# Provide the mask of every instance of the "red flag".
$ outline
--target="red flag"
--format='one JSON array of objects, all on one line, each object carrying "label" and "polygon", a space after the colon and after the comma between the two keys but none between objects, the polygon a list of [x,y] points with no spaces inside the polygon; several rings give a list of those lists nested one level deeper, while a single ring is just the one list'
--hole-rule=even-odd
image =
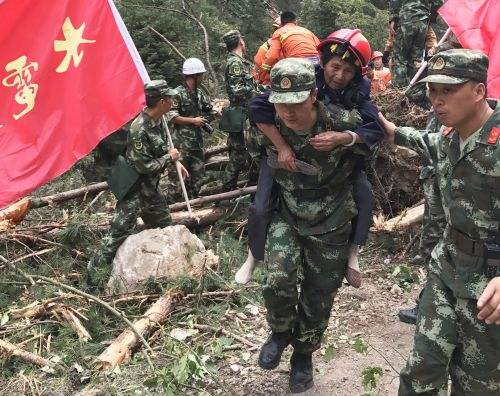
[{"label": "red flag", "polygon": [[149,79],[145,68],[112,0],[0,0],[0,103],[0,208],[27,194],[37,187],[68,170],[75,162],[90,152],[100,140],[130,120],[144,105],[143,83]]},{"label": "red flag", "polygon": [[500,99],[500,0],[449,0],[439,9],[439,13],[455,34],[463,47],[471,49],[477,49],[482,51],[489,56],[488,91],[488,96],[494,98]]}]

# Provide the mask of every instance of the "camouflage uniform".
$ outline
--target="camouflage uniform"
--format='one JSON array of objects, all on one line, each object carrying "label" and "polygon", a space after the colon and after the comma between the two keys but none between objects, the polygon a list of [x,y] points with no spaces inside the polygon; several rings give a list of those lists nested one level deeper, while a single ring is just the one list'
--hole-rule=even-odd
[{"label": "camouflage uniform", "polygon": [[[186,179],[186,187],[190,197],[194,197],[198,196],[199,191],[203,184],[205,171],[204,166],[204,159],[203,128],[192,125],[182,125],[174,123],[172,137],[175,146],[182,154],[182,161],[189,173],[189,178]],[[211,104],[209,99],[203,91],[199,88],[194,92],[190,92],[184,84],[176,88],[177,94],[171,110],[167,115],[168,121],[178,116],[187,117],[204,117],[211,122],[215,117],[216,113]]]},{"label": "camouflage uniform", "polygon": [[130,127],[133,120],[131,120],[118,130],[109,135],[100,142],[96,148],[89,155],[93,161],[90,163],[84,162],[82,169],[82,173],[86,181],[90,183],[104,181],[108,176],[115,163],[118,155],[125,155],[127,138]]},{"label": "camouflage uniform", "polygon": [[[318,118],[315,126],[309,131],[294,132],[288,128],[277,117],[277,126],[282,136],[295,153],[297,159],[308,163],[319,169],[315,176],[278,169],[273,169],[273,175],[280,188],[278,210],[271,223],[268,235],[266,257],[265,261],[268,268],[267,280],[263,290],[268,322],[273,332],[282,332],[293,329],[293,344],[295,352],[306,353],[319,349],[322,336],[327,327],[334,296],[341,285],[347,262],[347,253],[352,220],[357,213],[352,193],[352,173],[356,164],[353,150],[363,153],[357,145],[350,147],[340,146],[329,152],[316,151],[308,142],[311,137],[319,133],[332,129],[333,123],[324,104],[317,102]],[[288,101],[300,102],[299,93],[306,99],[315,83],[313,64],[305,60],[290,58],[278,62],[271,72],[271,86],[273,91],[269,99],[273,103]],[[299,271],[303,277],[298,295],[297,286]]]},{"label": "camouflage uniform", "polygon": [[391,20],[395,21],[397,25],[394,45],[392,75],[392,84],[396,87],[402,87],[407,86],[421,64],[423,53],[425,48],[428,28],[431,20],[436,18],[437,10],[442,4],[443,0],[390,0]]},{"label": "camouflage uniform", "polygon": [[[229,161],[224,174],[224,189],[229,191],[236,188],[238,176],[244,169],[249,169],[252,163],[245,144],[244,128],[248,117],[247,112],[247,103],[257,91],[257,87],[254,81],[251,73],[253,65],[251,62],[243,58],[234,52],[230,52],[227,56],[225,70],[225,82],[226,90],[231,105],[224,111],[231,111],[240,113],[241,122],[240,125],[236,125],[234,130],[228,130],[227,144],[229,149]],[[230,45],[240,40],[241,34],[236,30],[231,30],[222,37],[226,45]]]},{"label": "camouflage uniform", "polygon": [[[136,225],[137,217],[140,216],[148,228],[169,226],[171,220],[167,197],[158,190],[159,178],[171,161],[168,151],[168,142],[161,120],[155,121],[143,110],[131,124],[127,144],[125,158],[127,162],[140,176],[137,181],[124,198],[118,201],[114,215],[110,223],[110,229],[107,235],[103,238],[101,251],[98,260],[111,261],[120,245],[126,237],[133,233]],[[159,83],[166,87],[166,83],[162,80],[155,80],[145,85],[146,93],[156,90]],[[162,89],[161,94],[171,96],[175,94],[174,90],[168,88]]]},{"label": "camouflage uniform", "polygon": [[[416,150],[435,165],[437,182],[446,217],[446,226],[443,236],[433,251],[429,266],[428,280],[420,301],[414,348],[401,375],[399,395],[428,394],[447,394],[448,372],[452,377],[452,395],[500,395],[500,327],[477,320],[477,300],[491,277],[500,276],[500,260],[485,259],[484,254],[484,242],[492,238],[500,245],[500,141],[498,132],[500,127],[500,101],[489,104],[496,110],[483,127],[467,140],[461,152],[459,134],[448,128],[443,128],[440,134],[417,131],[412,128],[396,128],[395,143]],[[472,78],[486,82],[487,57],[477,51],[461,50],[449,50],[434,56],[429,63],[429,75],[422,82],[447,83],[460,83]],[[495,273],[488,273],[490,268],[497,268]]]},{"label": "camouflage uniform", "polygon": [[[435,165],[424,158],[423,159],[424,163],[421,170],[419,179],[422,186],[425,199],[423,220],[422,223],[422,232],[420,237],[418,261],[427,264],[431,256],[431,252],[443,234],[446,222],[435,174]],[[430,103],[427,97],[425,84],[415,84],[404,93],[412,102],[426,109],[430,109]],[[440,133],[441,125],[432,110],[429,114],[426,127],[427,133]]]}]

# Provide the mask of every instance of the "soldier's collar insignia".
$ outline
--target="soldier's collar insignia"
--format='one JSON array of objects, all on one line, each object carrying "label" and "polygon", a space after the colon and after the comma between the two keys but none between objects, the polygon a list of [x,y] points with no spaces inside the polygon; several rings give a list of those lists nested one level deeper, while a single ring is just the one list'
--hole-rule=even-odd
[{"label": "soldier's collar insignia", "polygon": [[178,108],[178,103],[177,99],[172,99],[172,107],[176,108],[177,106]]},{"label": "soldier's collar insignia", "polygon": [[134,148],[138,151],[142,150],[143,147],[143,143],[140,141],[135,141],[134,144]]},{"label": "soldier's collar insignia", "polygon": [[291,80],[287,77],[283,77],[280,82],[280,87],[283,89],[287,89],[291,88],[292,84]]},{"label": "soldier's collar insignia", "polygon": [[441,57],[440,57],[436,59],[433,66],[433,70],[442,70],[445,66],[445,60]]},{"label": "soldier's collar insignia", "polygon": [[239,66],[235,66],[233,70],[233,71],[235,75],[240,75],[241,73],[241,68]]}]

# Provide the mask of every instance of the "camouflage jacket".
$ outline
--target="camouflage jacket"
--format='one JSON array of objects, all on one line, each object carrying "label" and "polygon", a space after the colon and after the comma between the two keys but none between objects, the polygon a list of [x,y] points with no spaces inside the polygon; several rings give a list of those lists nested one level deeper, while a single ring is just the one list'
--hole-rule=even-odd
[{"label": "camouflage jacket", "polygon": [[[297,230],[300,235],[317,235],[336,230],[344,225],[356,216],[357,212],[352,193],[352,185],[351,176],[356,165],[356,157],[355,153],[364,155],[368,153],[359,144],[351,147],[340,146],[328,152],[317,151],[309,143],[309,139],[315,135],[328,130],[337,130],[335,121],[329,114],[325,106],[317,101],[318,119],[316,125],[309,131],[297,133],[289,129],[277,118],[277,125],[283,137],[293,150],[297,159],[305,162],[317,168],[319,172],[314,176],[296,172],[290,172],[283,169],[273,169],[274,180],[281,186],[280,193],[280,212]],[[361,118],[358,113],[358,120],[350,126],[353,130],[362,123]],[[345,125],[345,120],[338,121]]]},{"label": "camouflage jacket", "polygon": [[405,23],[413,21],[433,21],[436,17],[438,8],[443,4],[443,0],[390,0],[389,4],[391,19],[401,23]]},{"label": "camouflage jacket", "polygon": [[[184,84],[176,88],[177,93],[172,108],[166,116],[169,121],[178,116],[187,117],[205,117],[209,122],[215,119],[216,112],[213,108],[209,99],[203,91],[199,88],[193,93],[188,90]],[[203,150],[203,139],[202,128],[191,125],[179,125],[172,122],[173,126],[173,132],[172,137],[176,148],[192,150]]]},{"label": "camouflage jacket", "polygon": [[430,133],[404,127],[396,129],[395,143],[415,150],[433,162],[436,169],[436,175],[447,223],[444,236],[433,252],[429,268],[440,276],[443,280],[458,296],[466,298],[476,298],[484,290],[487,280],[484,274],[484,262],[482,257],[469,256],[461,253],[459,248],[452,241],[450,233],[452,228],[473,240],[480,242],[495,236],[500,239],[500,101],[496,101],[491,104],[495,109],[494,113],[475,137],[466,144],[461,154],[458,133],[442,127],[441,133]]},{"label": "camouflage jacket", "polygon": [[152,186],[156,187],[161,174],[170,162],[170,156],[168,153],[168,145],[164,129],[162,125],[161,120],[155,121],[143,110],[131,124],[127,142],[126,157],[127,162],[139,173],[143,175],[142,180]]},{"label": "camouflage jacket", "polygon": [[257,93],[257,86],[252,76],[252,70],[253,64],[237,54],[230,52],[226,60],[225,73],[225,82],[226,90],[231,106],[247,105],[245,103]]}]

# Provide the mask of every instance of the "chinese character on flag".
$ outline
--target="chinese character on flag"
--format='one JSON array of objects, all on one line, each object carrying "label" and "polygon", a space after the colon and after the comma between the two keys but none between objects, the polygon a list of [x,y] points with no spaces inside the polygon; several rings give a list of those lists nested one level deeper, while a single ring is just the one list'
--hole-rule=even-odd
[{"label": "chinese character on flag", "polygon": [[465,48],[480,50],[489,56],[488,89],[488,97],[500,99],[500,0],[449,0],[439,9],[439,13],[455,34],[461,45]]},{"label": "chinese character on flag", "polygon": [[112,0],[0,0],[0,104],[0,208],[26,195],[39,186],[67,171],[75,162],[89,153],[103,138],[118,129],[140,111],[145,104],[143,85],[149,78],[135,47]]}]

